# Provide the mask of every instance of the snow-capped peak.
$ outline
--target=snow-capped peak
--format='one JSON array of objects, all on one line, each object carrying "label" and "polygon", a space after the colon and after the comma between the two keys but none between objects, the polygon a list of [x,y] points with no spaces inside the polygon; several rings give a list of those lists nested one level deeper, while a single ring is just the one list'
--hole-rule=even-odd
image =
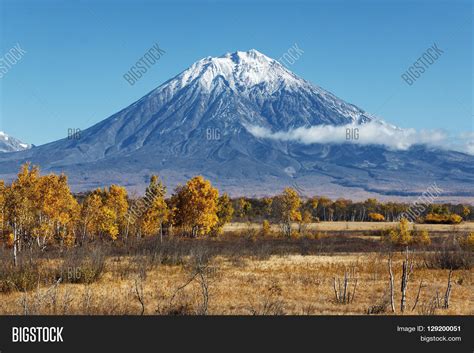
[{"label": "snow-capped peak", "polygon": [[170,82],[170,86],[175,89],[179,89],[194,82],[199,84],[204,91],[211,91],[220,80],[231,89],[241,92],[251,89],[257,85],[264,84],[266,89],[271,93],[283,85],[289,87],[304,84],[305,82],[287,69],[277,61],[266,56],[255,49],[247,51],[238,51],[231,53],[227,53],[218,57],[206,57],[196,62]]},{"label": "snow-capped peak", "polygon": [[24,150],[31,148],[32,146],[28,144],[24,143],[19,140],[8,135],[4,132],[0,130],[0,153],[3,152],[12,152]]}]

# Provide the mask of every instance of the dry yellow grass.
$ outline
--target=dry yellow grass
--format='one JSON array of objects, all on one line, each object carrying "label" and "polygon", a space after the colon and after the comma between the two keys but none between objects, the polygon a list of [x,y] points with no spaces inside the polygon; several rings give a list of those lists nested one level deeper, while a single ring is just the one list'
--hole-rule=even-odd
[{"label": "dry yellow grass", "polygon": [[[387,256],[375,253],[351,253],[342,255],[300,255],[272,256],[266,259],[258,259],[250,257],[238,258],[216,257],[211,260],[204,279],[209,288],[208,314],[226,315],[231,314],[305,314],[318,315],[365,314],[368,308],[380,302],[388,288]],[[190,278],[193,270],[184,265],[170,265],[148,266],[145,261],[141,262],[127,257],[112,257],[107,260],[106,273],[99,281],[88,285],[67,283],[56,286],[42,287],[27,293],[16,292],[7,294],[0,294],[0,314],[141,314],[142,308],[139,298],[143,301],[144,314],[200,313],[203,300],[202,287],[198,276],[190,284],[179,290]],[[429,304],[438,291],[441,301],[446,289],[448,270],[431,270],[416,265],[408,286],[406,314],[427,314]],[[474,294],[473,271],[459,270],[453,273],[450,309],[436,309],[435,314],[474,315]],[[333,277],[342,277],[346,269],[354,269],[358,281],[354,301],[346,305],[336,303],[334,299]],[[400,304],[400,284],[402,255],[394,256],[393,265],[395,277],[395,301],[398,315]],[[427,285],[422,289],[417,309],[411,311],[421,279]],[[389,307],[386,313],[391,314]]]},{"label": "dry yellow grass", "polygon": [[[307,225],[307,229],[321,231],[374,231],[398,227],[399,222],[320,222],[318,223],[311,223]],[[462,222],[464,223],[454,225],[444,224],[410,224],[410,230],[414,227],[418,230],[426,230],[430,232],[474,232],[474,222]],[[224,231],[241,231],[249,229],[261,229],[261,224],[257,223],[244,223],[235,222],[224,225]],[[272,231],[278,231],[280,227],[274,223],[271,227]],[[292,227],[296,229],[299,226],[295,223]]]}]

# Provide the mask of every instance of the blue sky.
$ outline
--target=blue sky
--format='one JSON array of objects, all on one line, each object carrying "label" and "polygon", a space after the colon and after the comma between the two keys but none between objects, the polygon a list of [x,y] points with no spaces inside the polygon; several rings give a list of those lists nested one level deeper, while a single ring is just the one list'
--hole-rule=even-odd
[{"label": "blue sky", "polygon": [[[278,58],[296,43],[305,53],[290,69],[302,77],[332,92],[338,96],[400,127],[422,129],[443,129],[452,134],[473,131],[472,104],[472,1],[311,1],[175,1],[171,2],[147,1],[45,1],[3,0],[0,5],[1,57],[18,43],[27,52],[0,80],[0,129],[29,143],[40,144],[66,137],[69,128],[86,128],[104,119],[133,102],[203,57],[254,48],[273,58]],[[132,87],[121,77],[156,42],[167,53]],[[445,52],[412,86],[407,85],[400,77],[434,42]]]}]

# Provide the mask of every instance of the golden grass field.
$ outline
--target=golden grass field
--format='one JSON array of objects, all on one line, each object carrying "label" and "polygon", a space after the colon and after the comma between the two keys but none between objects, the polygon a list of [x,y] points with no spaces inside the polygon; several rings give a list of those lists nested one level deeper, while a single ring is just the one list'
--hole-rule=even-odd
[{"label": "golden grass field", "polygon": [[[370,231],[381,230],[398,227],[398,222],[319,222],[317,223],[311,223],[307,225],[309,230],[326,231]],[[464,223],[454,225],[446,224],[416,224],[410,223],[410,229],[416,228],[418,230],[427,230],[430,232],[458,232],[462,231],[469,232],[474,232],[474,222],[462,222]],[[260,229],[262,224],[254,223],[233,222],[225,225],[224,228],[225,231],[241,231],[249,228],[256,229]],[[279,226],[275,224],[271,226],[273,231],[278,231]],[[293,224],[293,228],[298,228],[297,223]]]},{"label": "golden grass field", "polygon": [[[283,254],[263,256],[248,254],[228,256],[224,254],[211,257],[209,262],[199,262],[199,254],[186,256],[176,263],[156,262],[151,255],[116,255],[107,257],[104,273],[100,279],[90,284],[68,283],[42,285],[27,292],[14,291],[0,294],[0,314],[65,314],[158,315],[204,314],[227,315],[338,315],[366,314],[369,308],[383,303],[389,292],[388,253],[374,251],[355,253],[333,252],[303,255],[299,254]],[[452,275],[452,288],[449,309],[437,308],[436,296],[442,304],[448,281],[448,270],[430,269],[423,265],[422,253],[414,252],[414,271],[410,278],[407,291],[407,306],[404,314],[474,315],[474,270],[455,270]],[[352,273],[357,282],[353,303],[341,304],[335,301],[334,278],[342,278],[346,270]],[[399,251],[393,253],[393,262],[396,314],[400,314],[400,287],[403,253]],[[56,260],[48,259],[41,264],[43,268],[54,267]],[[412,310],[421,280],[423,284],[416,309]],[[386,300],[381,314],[393,315]],[[200,239],[189,240],[199,249]],[[354,280],[348,284],[352,292]],[[254,246],[265,246],[264,241]]]}]

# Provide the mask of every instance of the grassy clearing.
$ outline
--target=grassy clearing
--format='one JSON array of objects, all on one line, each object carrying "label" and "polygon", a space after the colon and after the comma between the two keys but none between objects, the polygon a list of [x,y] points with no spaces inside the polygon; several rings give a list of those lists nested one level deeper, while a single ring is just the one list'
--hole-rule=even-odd
[{"label": "grassy clearing", "polygon": [[[381,304],[386,300],[388,280],[386,259],[376,253],[306,256],[299,255],[271,256],[264,261],[246,257],[237,260],[224,257],[215,257],[210,264],[212,270],[207,279],[209,288],[207,314],[239,314],[245,315],[258,314],[310,314],[315,315],[364,314],[375,304]],[[109,269],[99,281],[89,284],[69,283],[44,287],[24,293],[16,292],[3,295],[0,309],[2,314],[110,314],[114,315],[133,314],[168,314],[202,314],[203,297],[201,283],[197,280],[178,291],[193,275],[186,265],[165,265],[141,269],[134,258],[110,258],[107,265]],[[447,283],[448,271],[416,268],[408,289],[408,314],[429,314],[434,298],[443,296]],[[459,270],[454,272],[451,304],[449,309],[434,309],[434,314],[473,315],[474,311],[472,296],[474,289],[472,270]],[[346,268],[354,268],[358,281],[354,302],[346,305],[337,303],[334,297],[333,278],[342,276]],[[395,288],[399,288],[401,272],[401,257],[397,256],[394,262]],[[417,308],[412,311],[420,279],[427,285],[422,290]],[[383,313],[390,314],[389,306],[385,305]],[[398,309],[400,295],[396,293],[396,304]]]},{"label": "grassy clearing", "polygon": [[[381,314],[392,314],[387,298],[389,281],[387,261],[389,250],[393,255],[393,262],[396,314],[400,314],[400,288],[403,248],[390,248],[375,237],[327,236],[317,239],[288,239],[227,234],[219,239],[167,239],[161,244],[155,239],[142,240],[119,246],[106,243],[88,248],[71,249],[69,253],[49,252],[35,257],[34,263],[24,257],[22,265],[32,264],[27,273],[30,282],[23,288],[10,288],[0,293],[0,314],[13,314],[172,315],[214,314],[219,315],[276,315],[285,314],[332,315],[365,314],[369,311]],[[444,261],[450,264],[451,259],[431,257],[440,252],[441,240],[424,249],[418,248],[414,253],[414,270],[408,285],[406,314],[473,315],[474,271],[472,267],[460,267],[453,272],[450,305],[448,309],[441,308],[446,289],[449,271],[438,264]],[[334,278],[343,278],[345,270],[352,272],[357,281],[354,299],[350,304],[342,304],[335,301]],[[412,311],[421,280],[423,284],[416,308]],[[2,254],[2,268],[6,269],[8,253]],[[472,264],[472,252],[464,254]]]}]

